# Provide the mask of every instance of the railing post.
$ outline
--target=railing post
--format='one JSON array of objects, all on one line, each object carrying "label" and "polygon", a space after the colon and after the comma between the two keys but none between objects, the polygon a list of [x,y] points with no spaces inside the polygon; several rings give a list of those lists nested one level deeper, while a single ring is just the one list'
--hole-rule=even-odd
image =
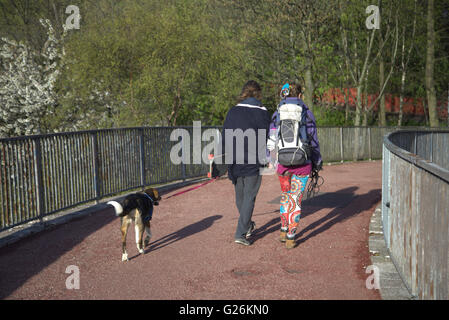
[{"label": "railing post", "polygon": [[414,154],[417,155],[417,131],[415,131],[414,134]]},{"label": "railing post", "polygon": [[92,132],[91,136],[92,142],[92,154],[94,173],[94,181],[95,199],[95,203],[98,204],[101,196],[101,192],[99,174],[99,169],[98,150],[97,131],[93,132]]},{"label": "railing post", "polygon": [[372,159],[372,155],[371,142],[371,127],[368,127],[368,140],[369,156],[369,161],[373,160]]},{"label": "railing post", "polygon": [[343,127],[340,127],[340,147],[341,159],[341,163],[345,162],[344,161],[344,157],[343,144]]},{"label": "railing post", "polygon": [[146,184],[145,167],[145,154],[144,135],[144,130],[142,127],[140,130],[140,161],[141,179],[141,183],[142,189],[145,188]]},{"label": "railing post", "polygon": [[430,147],[430,162],[433,162],[433,132],[431,132],[431,136]]},{"label": "railing post", "polygon": [[44,205],[44,191],[42,169],[42,159],[41,142],[41,138],[34,138],[34,152],[35,174],[36,196],[37,212],[39,220],[42,224],[45,213],[44,210],[45,210]]}]

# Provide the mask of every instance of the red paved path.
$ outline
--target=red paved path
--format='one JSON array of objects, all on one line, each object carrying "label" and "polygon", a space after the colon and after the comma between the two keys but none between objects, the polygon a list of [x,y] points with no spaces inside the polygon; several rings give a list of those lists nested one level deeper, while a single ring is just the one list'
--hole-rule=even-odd
[{"label": "red paved path", "polygon": [[[380,299],[379,292],[365,288],[366,273],[364,268],[369,265],[368,230],[370,218],[381,196],[381,162],[362,162],[360,163],[326,166],[322,172],[325,182],[318,197],[303,202],[303,214],[300,224],[298,246],[289,251],[277,240],[279,227],[278,204],[280,188],[276,176],[265,176],[258,196],[253,218],[258,226],[254,244],[249,247],[234,244],[233,239],[237,218],[233,186],[228,179],[222,179],[197,189],[161,202],[153,216],[153,239],[145,254],[139,256],[134,242],[134,229],[130,228],[128,243],[129,262],[121,262],[119,219],[114,217],[111,208],[30,237],[0,250],[0,298],[7,299],[255,299]],[[77,265],[80,271],[80,290],[67,290],[65,285],[68,275],[65,271],[68,265]]]}]

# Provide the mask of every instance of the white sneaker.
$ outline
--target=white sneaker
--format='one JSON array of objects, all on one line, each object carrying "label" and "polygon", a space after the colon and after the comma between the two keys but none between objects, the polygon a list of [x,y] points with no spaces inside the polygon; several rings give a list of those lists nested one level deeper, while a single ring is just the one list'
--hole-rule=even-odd
[{"label": "white sneaker", "polygon": [[246,234],[246,238],[248,239],[252,234],[253,231],[255,230],[256,226],[255,222],[253,221],[250,222],[250,227]]}]

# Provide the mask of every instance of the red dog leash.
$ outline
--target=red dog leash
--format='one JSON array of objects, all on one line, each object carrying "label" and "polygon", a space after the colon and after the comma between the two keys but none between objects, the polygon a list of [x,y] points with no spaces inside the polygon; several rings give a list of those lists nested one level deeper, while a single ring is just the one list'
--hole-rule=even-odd
[{"label": "red dog leash", "polygon": [[201,187],[217,180],[217,178],[214,178],[212,179],[194,187],[190,188],[174,194],[169,196],[170,197],[164,198],[167,199],[180,195],[190,191],[192,191]]}]

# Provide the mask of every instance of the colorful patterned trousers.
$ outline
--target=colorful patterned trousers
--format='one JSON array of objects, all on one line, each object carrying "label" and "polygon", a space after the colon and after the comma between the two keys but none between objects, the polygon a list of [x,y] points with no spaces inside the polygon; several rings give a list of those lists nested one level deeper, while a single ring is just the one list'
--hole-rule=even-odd
[{"label": "colorful patterned trousers", "polygon": [[281,195],[280,208],[281,226],[281,230],[287,232],[287,239],[294,239],[301,215],[301,203],[303,195],[309,176],[285,175],[279,177],[282,192]]}]

